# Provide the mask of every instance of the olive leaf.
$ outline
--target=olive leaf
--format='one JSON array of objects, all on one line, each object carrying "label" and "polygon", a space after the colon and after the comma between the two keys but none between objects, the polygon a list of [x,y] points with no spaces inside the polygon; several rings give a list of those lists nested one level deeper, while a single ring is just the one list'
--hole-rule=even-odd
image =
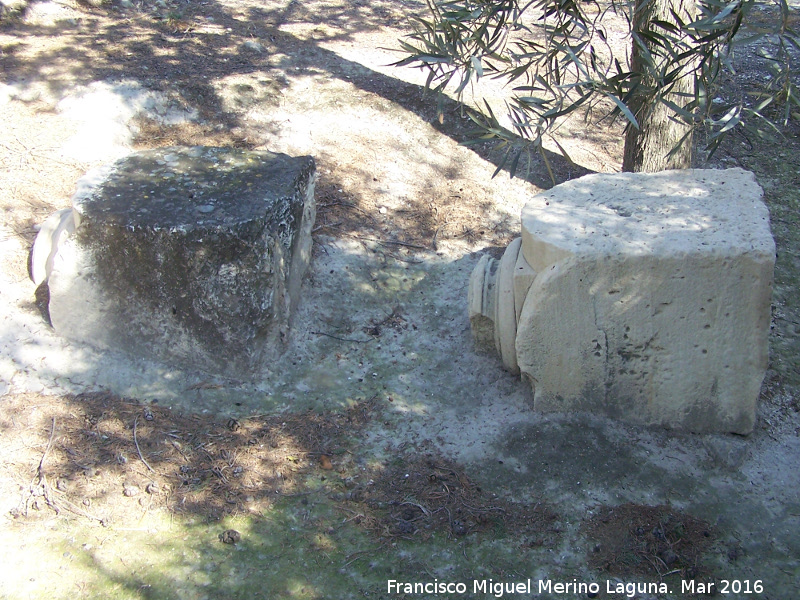
[{"label": "olive leaf", "polygon": [[[439,109],[444,107],[442,95],[451,88],[459,102],[467,104],[464,95],[472,82],[487,77],[511,83],[501,119],[486,101],[468,112],[478,127],[475,141],[495,141],[504,154],[494,175],[506,168],[513,178],[522,156],[534,151],[544,156],[544,143],[564,156],[563,146],[558,140],[558,128],[565,118],[580,109],[588,123],[622,119],[627,128],[639,128],[638,116],[655,104],[667,106],[674,120],[692,126],[672,151],[692,142],[691,131],[700,125],[708,130],[706,151],[713,153],[727,134],[742,128],[761,137],[776,132],[800,113],[800,95],[793,77],[793,58],[800,50],[800,38],[791,26],[793,16],[786,0],[774,0],[778,16],[765,27],[762,19],[747,26],[755,0],[703,0],[694,4],[672,0],[673,10],[665,17],[641,18],[655,0],[601,2],[590,0],[427,0],[427,16],[415,18],[415,30],[399,42],[403,57],[396,66],[415,66],[428,71],[426,88],[440,94]],[[725,97],[720,99],[722,82],[736,75],[733,65],[734,53],[754,43],[760,44],[759,55],[771,77],[757,88],[739,85],[737,95],[725,88]],[[630,47],[622,50],[609,41],[611,17],[626,24]],[[680,84],[688,77],[690,93]]]}]

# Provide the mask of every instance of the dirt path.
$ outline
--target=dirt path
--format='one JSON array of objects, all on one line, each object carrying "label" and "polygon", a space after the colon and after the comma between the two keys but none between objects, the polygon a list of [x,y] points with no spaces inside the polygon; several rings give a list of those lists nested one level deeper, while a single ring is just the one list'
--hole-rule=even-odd
[{"label": "dirt path", "polygon": [[[754,169],[769,201],[779,248],[771,369],[763,393],[758,429],[750,437],[677,435],[633,428],[599,418],[535,415],[526,388],[490,358],[473,353],[465,307],[467,278],[482,251],[496,252],[518,233],[518,212],[528,197],[549,184],[544,166],[535,162],[527,180],[490,179],[497,159],[487,149],[460,147],[469,125],[450,103],[441,124],[416,72],[392,67],[391,47],[421,3],[409,2],[162,2],[92,6],[39,1],[0,28],[0,161],[0,261],[0,431],[0,598],[216,598],[316,598],[387,597],[386,580],[455,582],[545,580],[599,582],[606,595],[607,581],[665,583],[669,590],[636,597],[686,597],[680,581],[760,580],[764,598],[791,598],[800,574],[798,364],[798,159],[796,131],[781,145],[753,150],[737,137],[717,156],[718,163]],[[26,252],[42,217],[68,204],[76,180],[85,170],[136,148],[174,144],[238,145],[316,156],[320,176],[314,258],[286,362],[265,370],[256,383],[228,381],[76,346],[55,338],[40,317],[26,270]],[[616,168],[620,153],[618,131],[599,130],[574,139],[582,169],[554,161],[559,179]],[[241,540],[227,545],[219,536],[232,528]]]}]

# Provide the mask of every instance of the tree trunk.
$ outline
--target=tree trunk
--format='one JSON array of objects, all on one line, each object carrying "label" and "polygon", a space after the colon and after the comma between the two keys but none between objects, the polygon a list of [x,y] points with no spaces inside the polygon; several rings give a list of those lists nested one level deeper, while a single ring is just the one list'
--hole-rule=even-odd
[{"label": "tree trunk", "polygon": [[[639,125],[639,130],[629,124],[626,134],[622,171],[647,172],[689,168],[692,160],[693,138],[692,134],[693,124],[684,122],[668,107],[657,99],[660,95],[682,107],[694,96],[694,64],[688,61],[679,77],[667,94],[658,89],[664,84],[652,75],[638,46],[633,44],[631,61],[632,71],[642,73],[639,96],[634,105],[634,113]],[[636,6],[633,23],[633,32],[650,32],[654,20],[667,21],[674,24],[673,10],[686,22],[692,21],[696,13],[696,7],[694,1],[668,0],[644,0]],[[644,41],[656,63],[656,73],[664,66],[671,67],[663,49],[657,48],[648,40]],[[680,145],[679,149],[670,156],[671,151]],[[663,33],[663,29],[657,28],[658,33]]]}]

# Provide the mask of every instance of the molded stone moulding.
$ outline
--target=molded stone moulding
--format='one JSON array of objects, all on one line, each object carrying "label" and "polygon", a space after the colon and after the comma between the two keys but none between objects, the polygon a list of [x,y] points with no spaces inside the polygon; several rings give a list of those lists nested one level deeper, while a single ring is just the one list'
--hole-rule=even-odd
[{"label": "molded stone moulding", "polygon": [[767,366],[770,313],[775,252],[767,208],[753,174],[740,169],[671,171],[652,174],[596,174],[567,182],[534,197],[522,210],[522,236],[511,243],[500,261],[483,256],[471,275],[468,303],[471,326],[478,347],[497,353],[508,370],[522,375],[533,387],[535,409],[545,411],[593,411],[641,424],[655,424],[686,431],[749,433],[754,428],[757,401]]}]

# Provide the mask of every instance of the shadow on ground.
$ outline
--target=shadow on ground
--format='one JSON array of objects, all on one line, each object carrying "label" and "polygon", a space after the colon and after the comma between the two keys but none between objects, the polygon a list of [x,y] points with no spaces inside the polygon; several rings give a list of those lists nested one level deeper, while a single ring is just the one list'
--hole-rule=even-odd
[{"label": "shadow on ground", "polygon": [[[47,24],[30,24],[18,18],[6,18],[1,30],[8,38],[0,55],[0,64],[7,80],[23,87],[33,81],[46,81],[53,95],[61,96],[74,86],[102,80],[135,80],[156,91],[176,91],[187,105],[197,109],[204,125],[180,141],[189,143],[201,133],[218,144],[252,147],[266,142],[249,138],[237,114],[227,110],[214,82],[234,75],[261,74],[269,80],[268,96],[275,100],[286,80],[312,72],[322,72],[386,99],[432,124],[438,131],[461,143],[474,136],[473,127],[455,102],[445,98],[440,124],[436,99],[425,93],[422,87],[379,73],[323,47],[325,43],[350,41],[359,34],[394,27],[399,38],[409,23],[409,16],[425,9],[422,3],[411,1],[401,3],[349,1],[345,4],[300,3],[293,0],[283,5],[274,3],[255,8],[230,6],[214,1],[200,4],[175,1],[153,5],[145,2],[127,10],[115,4],[100,8],[81,5],[79,18],[66,18]],[[557,183],[590,172],[567,162],[558,155],[547,153]],[[550,187],[553,183],[541,158],[533,156],[526,178],[539,187]],[[498,165],[505,154],[493,152],[489,144],[470,146],[482,158]],[[28,12],[44,2],[30,2]]]}]

